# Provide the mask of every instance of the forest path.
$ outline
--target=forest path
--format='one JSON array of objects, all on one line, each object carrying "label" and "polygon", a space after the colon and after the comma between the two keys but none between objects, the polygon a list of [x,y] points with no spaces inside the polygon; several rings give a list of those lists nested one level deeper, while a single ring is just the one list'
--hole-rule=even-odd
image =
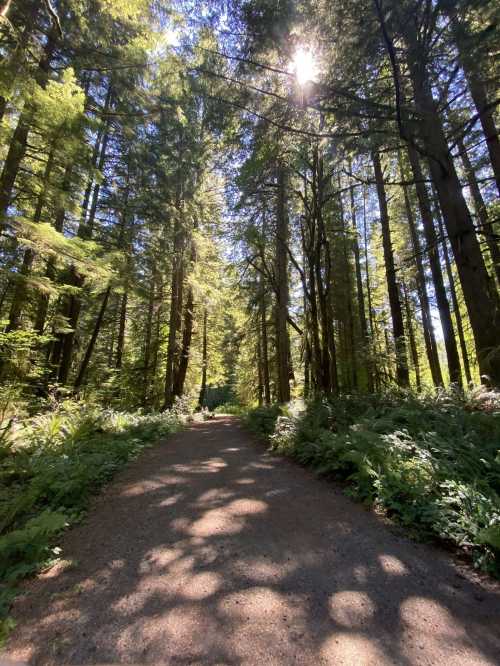
[{"label": "forest path", "polygon": [[96,500],[85,522],[65,535],[63,554],[79,563],[65,570],[58,566],[27,585],[27,593],[17,600],[13,614],[19,623],[8,644],[5,657],[39,664],[140,663],[173,664],[398,664],[497,664],[500,653],[500,595],[494,586],[480,585],[470,573],[463,576],[444,552],[406,540],[369,511],[342,495],[340,491],[289,461],[271,456],[232,418],[196,424],[142,454]]}]

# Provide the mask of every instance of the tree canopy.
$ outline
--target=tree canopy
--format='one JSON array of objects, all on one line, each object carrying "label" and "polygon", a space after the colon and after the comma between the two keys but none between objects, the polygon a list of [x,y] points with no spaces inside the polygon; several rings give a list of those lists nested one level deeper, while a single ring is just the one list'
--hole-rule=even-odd
[{"label": "tree canopy", "polygon": [[167,409],[180,399],[209,408],[225,402],[260,404],[354,392],[378,393],[392,386],[415,389],[500,383],[500,254],[498,224],[499,154],[497,92],[498,3],[455,0],[291,1],[256,0],[202,1],[94,0],[45,2],[8,0],[1,10],[0,143],[0,241],[1,375],[4,400],[40,404],[52,394],[74,394],[123,408]]}]

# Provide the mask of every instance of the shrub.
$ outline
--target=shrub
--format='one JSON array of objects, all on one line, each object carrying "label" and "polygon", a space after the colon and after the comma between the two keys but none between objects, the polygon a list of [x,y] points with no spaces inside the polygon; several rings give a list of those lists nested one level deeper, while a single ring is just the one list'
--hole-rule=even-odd
[{"label": "shrub", "polygon": [[214,408],[213,413],[218,414],[222,414],[240,416],[244,416],[247,411],[244,407],[238,404],[234,403],[224,403]]},{"label": "shrub", "polygon": [[349,483],[347,492],[364,501],[378,505],[397,521],[426,537],[438,537],[469,554],[478,567],[500,576],[500,414],[498,394],[483,390],[476,390],[464,396],[443,391],[435,395],[414,396],[410,393],[394,392],[376,396],[343,396],[331,401],[321,400],[310,403],[303,414],[284,417],[278,407],[253,410],[246,419],[253,429],[267,437],[272,450],[289,456],[321,473]]},{"label": "shrub", "polygon": [[282,415],[282,407],[279,405],[274,405],[270,406],[263,406],[249,411],[244,421],[247,427],[253,432],[259,436],[267,438],[274,432],[276,422],[279,416]]},{"label": "shrub", "polygon": [[54,550],[54,537],[69,524],[79,519],[85,509],[88,498],[122,466],[144,448],[153,444],[160,438],[178,429],[183,421],[178,412],[146,415],[140,413],[128,414],[71,401],[66,401],[53,407],[53,411],[25,420],[12,430],[9,437],[0,441],[0,641],[10,624],[5,616],[15,585],[21,578],[34,572],[57,554]]}]

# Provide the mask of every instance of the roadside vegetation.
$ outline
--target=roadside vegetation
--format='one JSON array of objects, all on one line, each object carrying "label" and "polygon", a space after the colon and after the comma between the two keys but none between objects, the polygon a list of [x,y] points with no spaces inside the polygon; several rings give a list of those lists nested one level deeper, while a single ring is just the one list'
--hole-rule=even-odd
[{"label": "roadside vegetation", "polygon": [[348,395],[331,400],[313,401],[297,412],[277,405],[257,408],[247,414],[246,423],[252,431],[266,438],[273,451],[290,457],[320,474],[346,483],[346,493],[380,509],[419,538],[439,540],[469,557],[478,568],[500,578],[500,395],[479,388],[464,396],[447,391],[432,395],[403,394],[396,392],[374,395]]},{"label": "roadside vegetation", "polygon": [[[57,535],[83,515],[89,497],[137,452],[180,426],[185,406],[209,420],[213,411],[241,415],[248,405],[262,405],[246,419],[276,450],[347,484],[350,493],[378,507],[417,534],[443,540],[468,554],[480,569],[498,574],[500,542],[499,470],[500,310],[500,151],[498,101],[499,3],[492,0],[330,0],[163,0],[5,0],[0,11],[0,542],[0,612],[5,613],[17,583],[57,556]],[[303,399],[304,409],[295,411],[294,399]]]},{"label": "roadside vegetation", "polygon": [[127,413],[69,400],[54,404],[48,411],[12,424],[4,433],[0,445],[0,644],[12,625],[7,615],[18,584],[23,579],[57,560],[61,553],[57,538],[64,529],[82,519],[90,497],[122,467],[144,449],[157,443],[159,439],[179,429],[184,418],[175,410],[157,414]]}]

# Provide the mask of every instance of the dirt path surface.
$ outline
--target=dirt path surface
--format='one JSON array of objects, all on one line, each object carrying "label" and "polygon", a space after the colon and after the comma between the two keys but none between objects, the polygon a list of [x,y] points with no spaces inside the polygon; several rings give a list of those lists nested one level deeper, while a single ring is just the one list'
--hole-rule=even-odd
[{"label": "dirt path surface", "polygon": [[14,613],[18,623],[3,656],[38,664],[143,663],[168,664],[399,664],[465,664],[500,664],[500,594],[494,586],[480,585],[469,573],[464,576],[444,553],[397,535],[373,514],[295,464],[271,456],[245,433],[235,420],[225,418],[195,425],[142,454],[96,501],[85,523],[70,531],[64,539],[64,555],[79,562],[66,570],[56,567],[28,585],[26,594],[17,600]]}]

